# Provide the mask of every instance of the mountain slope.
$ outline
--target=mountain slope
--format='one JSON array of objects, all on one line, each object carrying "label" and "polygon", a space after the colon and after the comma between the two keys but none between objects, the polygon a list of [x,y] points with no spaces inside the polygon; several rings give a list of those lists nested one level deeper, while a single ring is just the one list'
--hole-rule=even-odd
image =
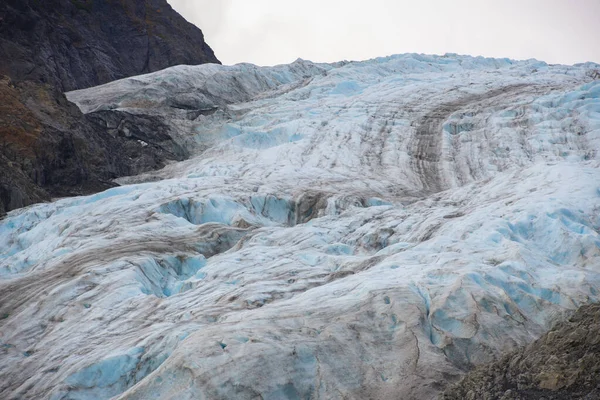
[{"label": "mountain slope", "polygon": [[87,113],[117,112],[153,117],[175,132],[192,157],[158,171],[118,180],[123,186],[91,196],[67,199],[12,212],[0,223],[0,393],[2,397],[105,398],[333,398],[432,399],[469,369],[540,337],[553,323],[581,305],[598,301],[600,290],[600,181],[598,152],[600,136],[600,82],[596,78],[599,65],[551,66],[541,62],[408,54],[355,63],[315,64],[302,60],[276,67],[202,65],[177,67],[67,94]]},{"label": "mountain slope", "polygon": [[24,0],[8,0],[0,3],[0,76],[5,75],[0,86],[0,121],[0,165],[4,173],[0,176],[0,213],[56,197],[92,193],[114,186],[111,179],[162,167],[168,160],[182,160],[188,153],[170,137],[171,133],[151,117],[135,117],[121,113],[103,113],[88,118],[65,99],[63,91],[86,87],[179,64],[218,63],[200,30],[187,22],[163,0]]},{"label": "mountain slope", "polygon": [[9,75],[14,81],[29,80],[56,85],[64,91],[89,87],[130,76],[156,71],[173,65],[186,64],[219,63],[213,52],[205,42],[201,30],[189,23],[173,10],[165,0],[6,0],[0,6],[0,61],[0,74]]},{"label": "mountain slope", "polygon": [[119,176],[135,174],[164,166],[167,160],[182,160],[189,154],[172,139],[170,130],[154,118],[147,116],[132,116],[126,113],[113,112],[84,115],[54,87],[29,81],[15,83],[5,78],[0,85],[0,119],[3,123],[0,129],[1,141],[0,158],[5,167],[0,178],[0,213],[55,197],[60,197],[92,193],[116,186],[111,180]]}]

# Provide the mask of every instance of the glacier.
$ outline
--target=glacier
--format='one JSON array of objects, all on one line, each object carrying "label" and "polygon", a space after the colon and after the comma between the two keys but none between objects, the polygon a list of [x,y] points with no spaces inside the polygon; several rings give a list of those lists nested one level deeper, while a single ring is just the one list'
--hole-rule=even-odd
[{"label": "glacier", "polygon": [[121,186],[90,196],[62,199],[10,212],[0,223],[0,398],[103,399],[229,399],[372,398],[432,399],[474,365],[490,361],[507,350],[529,343],[578,306],[600,300],[600,65],[589,63],[571,66],[454,55],[435,56],[404,54],[364,61],[318,64],[303,60],[274,67],[205,65],[176,67],[66,94],[86,113],[110,110],[158,116],[177,131],[176,141],[194,154],[189,160],[170,164],[161,170],[119,179]]}]

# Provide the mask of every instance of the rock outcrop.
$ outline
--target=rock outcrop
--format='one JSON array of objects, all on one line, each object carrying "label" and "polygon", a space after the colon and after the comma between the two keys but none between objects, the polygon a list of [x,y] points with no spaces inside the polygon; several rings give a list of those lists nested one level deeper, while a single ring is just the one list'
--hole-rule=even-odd
[{"label": "rock outcrop", "polygon": [[476,399],[487,400],[522,400],[537,399],[556,400],[579,399],[600,399],[600,304],[593,304],[581,307],[568,321],[560,323],[529,346],[505,356],[497,362],[479,367],[454,386],[448,389],[441,399],[445,400],[472,400]]},{"label": "rock outcrop", "polygon": [[152,116],[134,116],[113,111],[84,116],[78,108],[66,99],[62,92],[96,85],[117,79],[153,71],[177,64],[219,63],[204,40],[202,32],[179,15],[163,0],[8,0],[0,3],[0,169],[0,215],[11,210],[55,197],[91,193],[116,185],[110,181],[117,177],[160,168],[169,160],[182,160],[188,153],[173,141],[168,127]]},{"label": "rock outcrop", "polygon": [[125,77],[156,71],[173,65],[186,64],[219,63],[212,50],[205,42],[201,30],[186,21],[164,0],[8,0],[0,4],[0,61],[0,73],[10,76],[14,81],[25,80],[56,84],[63,92],[94,86]]},{"label": "rock outcrop", "polygon": [[101,112],[84,115],[55,88],[49,85],[27,81],[14,83],[5,78],[0,84],[0,166],[3,172],[0,178],[0,214],[21,207],[55,197],[79,195],[97,192],[115,186],[112,179],[163,167],[167,160],[182,160],[188,156],[187,152],[172,140],[171,128],[162,123],[159,118],[150,116],[136,116],[116,111]]}]

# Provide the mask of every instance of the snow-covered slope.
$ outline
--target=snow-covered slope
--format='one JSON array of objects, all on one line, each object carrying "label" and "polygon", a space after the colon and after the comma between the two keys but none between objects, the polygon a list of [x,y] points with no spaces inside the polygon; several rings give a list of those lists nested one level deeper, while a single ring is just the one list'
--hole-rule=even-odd
[{"label": "snow-covered slope", "polygon": [[297,399],[302,398],[432,398],[466,369],[537,337],[565,312],[600,298],[600,79],[600,65],[552,66],[539,62],[448,56],[400,55],[357,63],[315,64],[300,60],[287,66],[182,66],[68,94],[85,111],[112,109],[160,116],[180,131],[178,139],[197,155],[157,172],[121,180],[125,185],[93,196],[60,200],[13,212],[0,223],[0,397],[9,398],[97,399],[114,397],[134,399],[171,398]]}]

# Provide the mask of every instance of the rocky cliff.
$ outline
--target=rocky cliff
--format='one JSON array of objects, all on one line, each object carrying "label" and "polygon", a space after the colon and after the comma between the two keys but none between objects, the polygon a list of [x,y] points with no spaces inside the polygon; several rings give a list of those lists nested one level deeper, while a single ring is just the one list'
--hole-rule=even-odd
[{"label": "rocky cliff", "polygon": [[0,213],[55,197],[86,194],[116,186],[111,180],[120,176],[129,175],[163,167],[167,160],[181,160],[187,157],[187,152],[171,140],[171,130],[156,117],[146,116],[135,116],[116,111],[95,113],[85,116],[54,87],[30,81],[14,82],[6,78],[0,82],[0,166],[3,172],[0,177]]},{"label": "rocky cliff", "polygon": [[[188,154],[172,140],[169,128],[150,116],[136,116],[115,112],[102,113],[85,116],[62,95],[64,91],[91,86],[129,76],[152,71],[179,64],[219,63],[204,40],[202,32],[179,15],[163,0],[8,0],[0,3],[0,125],[0,215],[7,211],[58,196],[78,195],[98,191],[114,185],[111,179],[162,167],[167,160],[180,160]],[[136,126],[127,130],[126,125]]]},{"label": "rocky cliff", "polygon": [[201,30],[186,21],[164,0],[8,0],[0,4],[0,61],[0,73],[10,76],[14,80],[33,80],[37,82],[52,83],[65,91],[94,86],[125,77],[156,71],[173,65],[186,64],[219,63],[212,50],[205,42]]}]

